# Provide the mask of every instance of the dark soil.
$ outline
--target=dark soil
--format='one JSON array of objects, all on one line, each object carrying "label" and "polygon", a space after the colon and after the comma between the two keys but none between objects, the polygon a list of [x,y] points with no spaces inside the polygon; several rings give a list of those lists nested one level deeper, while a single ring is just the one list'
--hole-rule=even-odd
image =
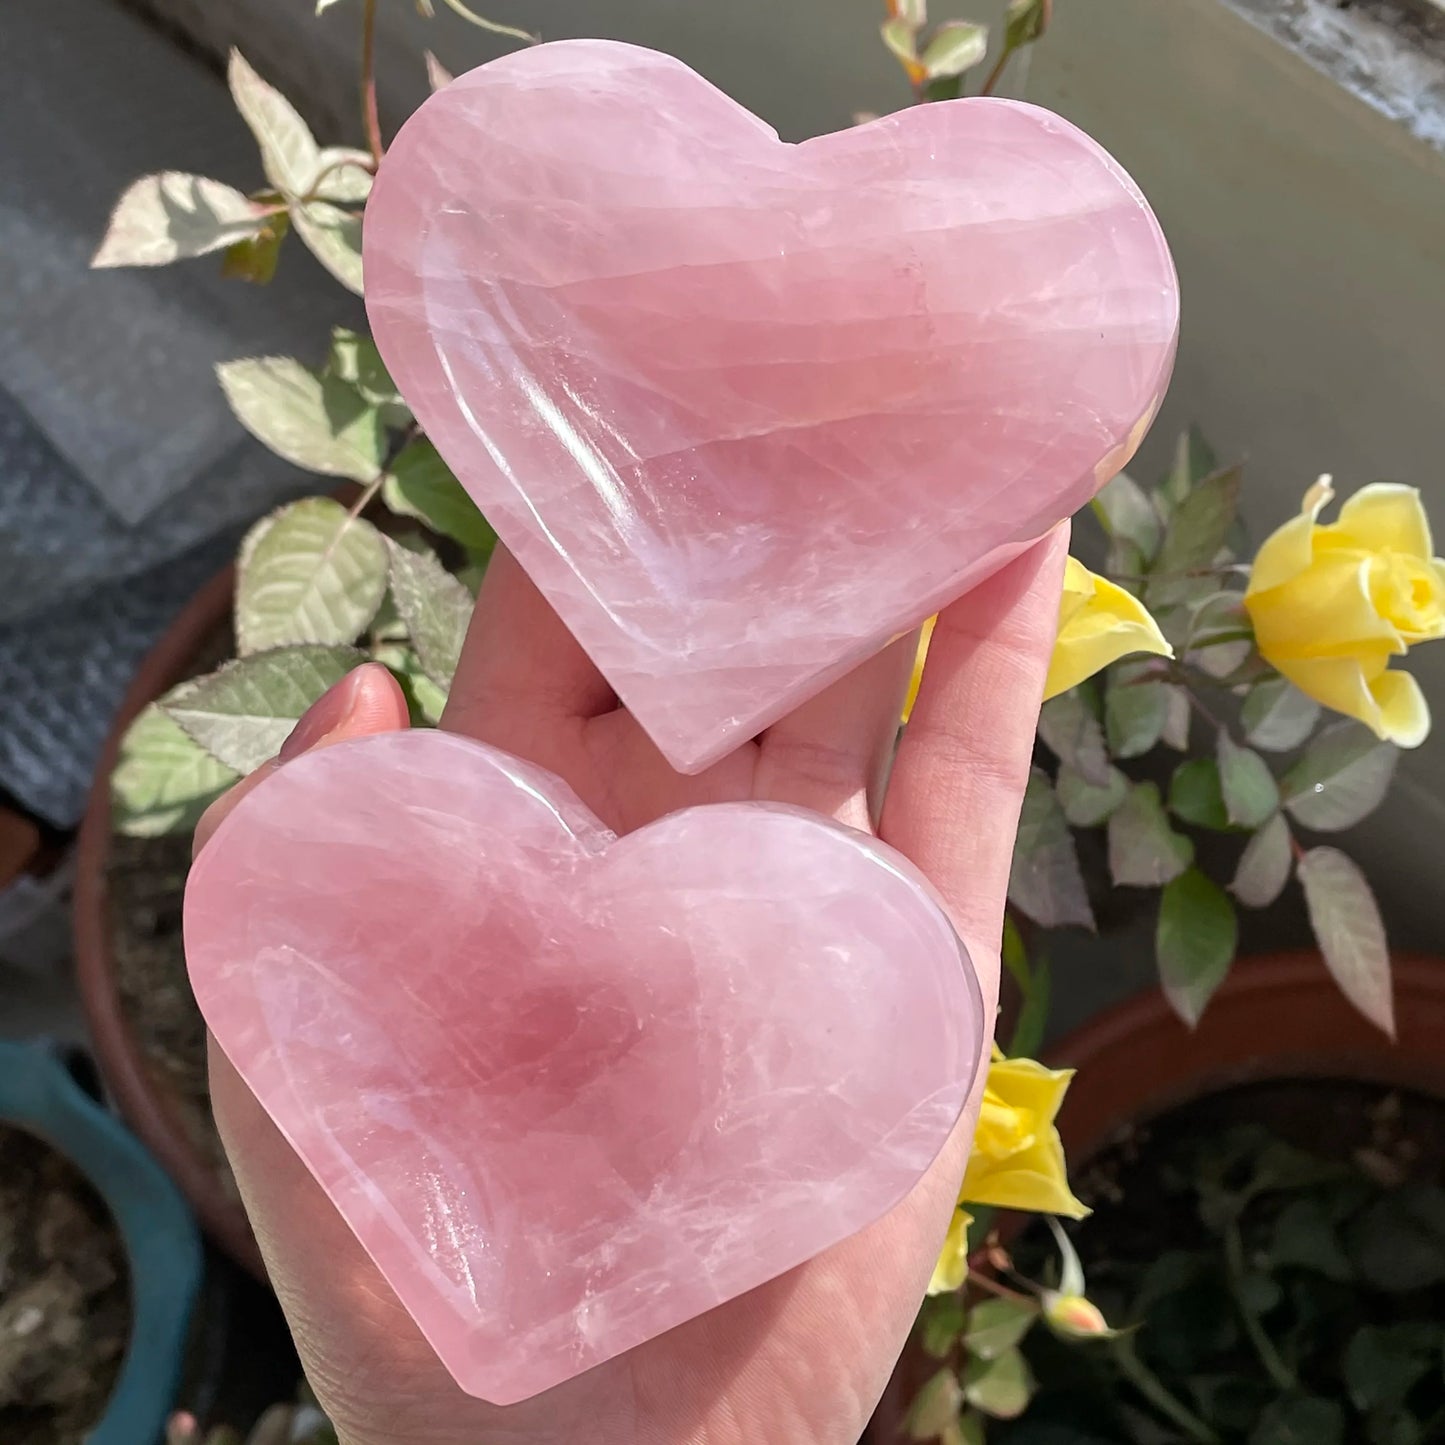
[{"label": "dark soil", "polygon": [[125,1251],[104,1203],[74,1166],[30,1133],[0,1125],[0,1440],[6,1445],[81,1445],[115,1387],[129,1334],[130,1306]]},{"label": "dark soil", "polygon": [[[206,1061],[206,1031],[186,973],[182,935],[182,903],[191,854],[191,839],[188,833],[158,838],[112,837],[107,876],[113,949],[122,1009],[161,1088],[172,1098],[191,1142],[210,1163],[231,1197],[240,1199],[211,1114]],[[202,676],[234,654],[229,622],[208,641],[189,670],[188,677]]]}]

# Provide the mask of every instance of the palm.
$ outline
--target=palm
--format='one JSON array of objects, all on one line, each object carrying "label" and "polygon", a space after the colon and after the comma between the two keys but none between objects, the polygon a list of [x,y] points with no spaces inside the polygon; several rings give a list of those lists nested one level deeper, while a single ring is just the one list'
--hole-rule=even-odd
[{"label": "palm", "polygon": [[[212,1091],[219,1124],[310,1379],[347,1445],[547,1445],[578,1438],[601,1445],[751,1444],[840,1445],[856,1440],[909,1327],[947,1223],[971,1135],[976,1099],[926,1178],[886,1218],[788,1274],[532,1401],[503,1410],[472,1399],[455,1386],[332,1206],[219,1051],[212,1049]],[[681,777],[667,766],[509,556],[499,555],[489,570],[443,725],[537,762],[563,777],[608,825],[624,833],[681,806],[760,797],[814,808],[861,829],[872,827],[922,868],[943,894],[974,960],[990,1007],[997,991],[997,952],[1013,830],[1028,770],[1034,722],[1056,621],[1064,539],[1057,537],[1016,562],[944,616],[935,635],[928,678],[879,805],[911,656],[912,639],[903,640],[698,777]],[[395,687],[379,669],[346,731],[351,734],[405,726],[405,711]],[[220,819],[210,816],[198,831],[199,847]]]}]

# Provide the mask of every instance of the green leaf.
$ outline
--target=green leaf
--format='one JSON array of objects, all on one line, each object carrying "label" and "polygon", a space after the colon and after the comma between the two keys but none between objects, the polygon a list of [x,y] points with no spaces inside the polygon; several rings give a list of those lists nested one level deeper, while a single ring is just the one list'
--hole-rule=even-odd
[{"label": "green leaf", "polygon": [[1033,767],[1028,780],[1016,839],[1008,892],[1009,903],[1043,927],[1081,926],[1092,930],[1094,922],[1071,833],[1048,778],[1041,768]]},{"label": "green leaf", "polygon": [[260,78],[237,50],[231,49],[228,71],[228,80],[233,100],[259,145],[264,172],[272,185],[289,197],[298,197],[306,194],[317,174],[320,152],[310,130],[291,104],[276,90]]},{"label": "green leaf", "polygon": [[1149,587],[1150,598],[1162,600],[1178,590],[1167,584],[1182,574],[1209,566],[1223,547],[1237,514],[1241,475],[1238,468],[1231,468],[1199,482],[1178,505],[1168,523]]},{"label": "green leaf", "polygon": [[410,634],[411,641],[427,676],[441,689],[449,689],[459,660],[475,601],[467,590],[430,552],[414,552],[394,544],[390,546],[391,594]]},{"label": "green leaf", "polygon": [[420,519],[434,532],[460,542],[474,558],[489,556],[496,542],[496,534],[428,439],[421,439],[405,447],[394,461],[383,485],[383,500],[392,512]]},{"label": "green leaf", "polygon": [[1101,825],[1124,800],[1129,790],[1129,780],[1119,769],[1110,767],[1109,781],[1102,787],[1091,783],[1068,764],[1061,764],[1057,773],[1056,792],[1066,818],[1073,827],[1091,827]]},{"label": "green leaf", "polygon": [[207,178],[179,172],[163,172],[138,179],[121,195],[112,213],[104,236],[90,263],[93,268],[160,265],[217,251],[259,233],[265,223],[260,207],[234,188]]},{"label": "green leaf", "polygon": [[409,426],[413,419],[371,338],[340,327],[333,329],[331,346],[324,373],[325,378],[334,378],[349,385],[369,404],[377,408],[386,427],[402,428]]},{"label": "green leaf", "polygon": [[1128,542],[1137,550],[1145,564],[1153,558],[1162,537],[1162,521],[1152,501],[1145,490],[1124,473],[1119,473],[1105,485],[1092,502],[1092,509],[1111,538]]},{"label": "green leaf", "polygon": [[1193,862],[1194,850],[1191,840],[1171,829],[1156,784],[1147,782],[1134,785],[1125,799],[1113,813],[1108,822],[1108,851],[1111,874],[1115,883],[1122,886],[1158,887],[1178,877]]},{"label": "green leaf", "polygon": [[1171,777],[1169,797],[1169,809],[1182,820],[1200,827],[1221,831],[1229,828],[1229,818],[1218,764],[1213,758],[1189,759],[1177,767]]},{"label": "green leaf", "polygon": [[1162,895],[1156,935],[1156,953],[1163,990],[1172,1008],[1192,1028],[1197,1024],[1209,999],[1226,975],[1237,950],[1238,928],[1235,908],[1227,894],[1197,868],[1190,868],[1168,884]]},{"label": "green leaf", "polygon": [[237,577],[236,616],[238,652],[243,656],[294,643],[345,644],[353,642],[376,616],[388,583],[388,562],[385,544],[376,529],[328,498],[310,497],[281,508],[251,533]]},{"label": "green leaf", "polygon": [[424,54],[426,68],[430,90],[434,93],[440,90],[450,83],[454,78],[451,72],[445,67],[441,63],[431,51],[427,50]]},{"label": "green leaf", "polygon": [[1160,739],[1168,714],[1169,700],[1162,683],[1137,681],[1137,670],[1126,668],[1111,673],[1106,689],[1105,704],[1105,730],[1110,751],[1116,758],[1131,758],[1147,753]]},{"label": "green leaf", "polygon": [[335,377],[320,378],[293,359],[274,357],[241,360],[219,364],[217,374],[228,402],[240,422],[267,447],[290,462],[309,471],[366,482],[372,481],[380,470],[384,454],[384,432],[377,409],[365,406],[357,393]]},{"label": "green leaf", "polygon": [[1182,646],[1186,651],[1199,651],[1219,644],[1252,640],[1252,624],[1243,603],[1243,594],[1235,590],[1212,591],[1187,609],[1188,624]]},{"label": "green leaf", "polygon": [[899,0],[891,7],[899,18],[909,25],[916,29],[923,27],[927,22],[927,7],[926,0]]},{"label": "green leaf", "polygon": [[1421,1321],[1410,1321],[1389,1325],[1364,1325],[1354,1333],[1346,1349],[1343,1364],[1343,1378],[1353,1404],[1361,1411],[1395,1408],[1404,1405],[1406,1398],[1439,1356],[1445,1335],[1438,1324]]},{"label": "green leaf", "polygon": [[1328,1210],[1320,1199],[1307,1196],[1289,1200],[1275,1221],[1269,1249],[1269,1261],[1272,1268],[1293,1267],[1307,1269],[1340,1283],[1348,1282],[1354,1274]]},{"label": "green leaf", "polygon": [[1393,1038],[1395,1033],[1390,957],[1383,920],[1368,881],[1354,862],[1335,848],[1319,847],[1306,852],[1297,865],[1312,928],[1327,967],[1350,1003],[1367,1019]]},{"label": "green leaf", "polygon": [[1183,685],[1163,684],[1166,700],[1166,717],[1160,740],[1167,746],[1179,752],[1185,752],[1189,749],[1190,728],[1192,712],[1188,690]]},{"label": "green leaf", "polygon": [[916,1440],[936,1439],[957,1418],[963,1402],[962,1392],[956,1375],[950,1367],[944,1367],[934,1374],[920,1389],[909,1409],[906,1420],[906,1427],[909,1438]]},{"label": "green leaf", "polygon": [[990,1362],[1016,1347],[1039,1317],[1039,1307],[1035,1301],[996,1298],[983,1301],[970,1311],[964,1338],[964,1345],[968,1356]]},{"label": "green leaf", "polygon": [[372,648],[372,657],[391,671],[406,697],[411,724],[415,727],[436,726],[440,721],[447,699],[447,692],[428,677],[415,650],[403,644],[387,643]]},{"label": "green leaf", "polygon": [[1167,501],[1178,504],[1195,485],[1218,470],[1217,456],[1196,427],[1192,426],[1178,438],[1172,468],[1160,482],[1160,493]]},{"label": "green leaf", "polygon": [[371,168],[371,158],[367,152],[349,147],[329,147],[321,150],[318,157],[318,171],[310,189],[310,194],[321,200],[347,204],[361,204],[368,199],[374,180]]},{"label": "green leaf", "polygon": [[315,13],[318,17],[339,1],[337,0],[316,0],[316,6]]},{"label": "green leaf", "polygon": [[945,1437],[944,1445],[986,1445],[986,1430],[985,1417],[973,1410],[967,1410],[957,1421],[955,1438],[951,1440]]},{"label": "green leaf", "polygon": [[1237,901],[1247,907],[1264,909],[1276,900],[1288,881],[1293,865],[1292,839],[1287,822],[1282,814],[1276,813],[1250,839],[1240,859],[1230,888]]},{"label": "green leaf", "polygon": [[1313,1396],[1291,1396],[1275,1402],[1265,1409],[1249,1438],[1249,1445],[1346,1445],[1346,1419],[1343,1407],[1335,1401]]},{"label": "green leaf", "polygon": [[1217,742],[1217,758],[1222,797],[1230,823],[1248,829],[1257,828],[1275,813],[1279,804],[1278,788],[1268,765],[1260,754],[1236,744],[1226,730],[1220,729]]},{"label": "green leaf", "polygon": [[958,76],[979,64],[987,53],[988,31],[985,25],[964,21],[948,21],[938,26],[919,58],[929,79]]},{"label": "green leaf", "polygon": [[1109,785],[1112,768],[1105,746],[1104,735],[1094,708],[1089,705],[1094,692],[1087,683],[1047,701],[1041,709],[1038,727],[1038,736],[1061,762],[1070,766],[1088,783],[1101,787]]},{"label": "green leaf", "polygon": [[918,65],[916,46],[917,29],[901,16],[895,16],[882,23],[880,31],[884,44],[907,68]]},{"label": "green leaf", "polygon": [[272,280],[278,263],[281,247],[289,228],[289,217],[285,212],[265,218],[256,233],[229,246],[222,259],[221,272],[224,277],[264,285]]},{"label": "green leaf", "polygon": [[1032,969],[1028,986],[1022,989],[1022,1005],[1006,1053],[1011,1058],[1034,1058],[1044,1040],[1048,1019],[1051,990],[1051,969],[1047,955],[1041,953]]},{"label": "green leaf", "polygon": [[1392,1293],[1405,1293],[1428,1289],[1445,1282],[1445,1190],[1435,1183],[1410,1182],[1379,1197],[1350,1222],[1346,1231],[1347,1244],[1359,1277],[1372,1288]]},{"label": "green leaf", "polygon": [[1009,51],[1037,41],[1045,32],[1049,22],[1051,10],[1051,0],[1009,0],[1006,10],[1005,44]]},{"label": "green leaf", "polygon": [[1287,751],[1301,745],[1314,729],[1320,715],[1320,706],[1283,677],[1276,676],[1265,679],[1251,689],[1241,708],[1241,723],[1247,739],[1253,746],[1268,751]]},{"label": "green leaf", "polygon": [[967,1314],[961,1293],[953,1292],[930,1297],[924,1301],[919,1319],[919,1339],[925,1352],[933,1358],[942,1359],[950,1353],[961,1337],[966,1324]]},{"label": "green leaf", "polygon": [[1316,737],[1282,779],[1281,792],[1285,807],[1301,825],[1319,831],[1340,831],[1354,826],[1380,805],[1391,782],[1398,759],[1398,748],[1381,740],[1362,724],[1348,719],[1326,729]]},{"label": "green leaf", "polygon": [[235,660],[163,705],[166,715],[221,763],[241,774],[249,773],[276,754],[302,714],[329,688],[365,659],[354,649],[308,645],[282,648]]},{"label": "green leaf", "polygon": [[297,233],[316,258],[339,282],[357,295],[363,294],[361,217],[327,201],[315,201],[292,206],[291,217]]},{"label": "green leaf", "polygon": [[969,1360],[962,1379],[964,1401],[992,1418],[1007,1419],[1017,1418],[1027,1407],[1037,1387],[1024,1357],[1016,1347],[990,1358],[974,1357]]},{"label": "green leaf", "polygon": [[[169,718],[158,703],[149,705],[137,717],[122,738],[117,763],[110,779],[113,827],[130,837],[152,837],[191,830],[208,805],[238,779],[239,774],[216,760]],[[168,694],[164,701],[176,701],[194,686],[188,683]]]}]

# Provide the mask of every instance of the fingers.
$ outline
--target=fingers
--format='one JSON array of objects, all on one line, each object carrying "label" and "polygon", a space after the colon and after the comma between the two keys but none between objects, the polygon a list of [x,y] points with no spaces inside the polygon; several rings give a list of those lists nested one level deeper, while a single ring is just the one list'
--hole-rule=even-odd
[{"label": "fingers", "polygon": [[920,693],[897,753],[882,816],[881,835],[928,875],[948,903],[962,937],[974,953],[975,963],[998,950],[1015,832],[1033,751],[1038,711],[1057,626],[1068,531],[1066,524],[942,613],[933,635]]},{"label": "fingers", "polygon": [[367,663],[353,670],[324,693],[301,718],[276,757],[242,779],[207,808],[198,822],[193,836],[193,856],[197,856],[227,816],[280,765],[303,752],[350,737],[405,728],[409,725],[409,713],[404,695],[389,671],[378,663]]},{"label": "fingers", "polygon": [[509,552],[499,545],[487,568],[441,725],[527,757],[530,732],[538,722],[551,724],[560,719],[587,719],[617,707],[617,699],[601,674]]},{"label": "fingers", "polygon": [[755,777],[754,796],[803,806],[864,830],[871,828],[870,799],[879,793],[898,725],[917,644],[917,634],[908,634],[820,693],[768,730],[762,737]]}]

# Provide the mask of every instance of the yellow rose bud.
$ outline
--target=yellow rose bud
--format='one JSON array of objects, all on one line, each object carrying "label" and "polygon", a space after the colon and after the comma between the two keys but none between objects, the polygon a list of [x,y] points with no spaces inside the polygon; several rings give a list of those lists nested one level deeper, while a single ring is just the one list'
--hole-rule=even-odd
[{"label": "yellow rose bud", "polygon": [[1262,657],[1299,688],[1326,706],[1363,722],[1381,737],[1402,747],[1416,747],[1429,735],[1429,708],[1413,676],[1389,668],[1389,658],[1405,654],[1412,644],[1445,636],[1445,562],[1434,556],[1428,519],[1415,488],[1383,483],[1363,487],[1342,505],[1337,522],[1320,525],[1317,517],[1333,496],[1329,477],[1322,477],[1306,494],[1301,513],[1274,532],[1258,551],[1244,599]]},{"label": "yellow rose bud", "polygon": [[960,1193],[960,1202],[1079,1217],[1090,1212],[1069,1190],[1062,1144],[1054,1121],[1074,1073],[1047,1069],[1033,1060],[996,1058],[991,1062],[973,1146]]},{"label": "yellow rose bud", "polygon": [[1071,556],[1067,559],[1058,633],[1044,690],[1045,700],[1063,693],[1125,655],[1141,652],[1170,657],[1174,654],[1153,618],[1137,598],[1109,580],[1095,575]]},{"label": "yellow rose bud", "polygon": [[[1173,652],[1151,615],[1139,600],[1114,583],[1095,575],[1071,556],[1067,559],[1058,631],[1044,692],[1045,700],[1068,690],[1125,655],[1138,652],[1172,657]],[[902,715],[906,723],[916,701],[936,618],[930,618],[922,628],[911,681]]]},{"label": "yellow rose bud", "polygon": [[1046,1322],[1054,1331],[1069,1338],[1107,1337],[1113,1333],[1101,1311],[1088,1299],[1079,1295],[1068,1295],[1055,1291],[1045,1291],[1042,1297],[1043,1315]]}]

